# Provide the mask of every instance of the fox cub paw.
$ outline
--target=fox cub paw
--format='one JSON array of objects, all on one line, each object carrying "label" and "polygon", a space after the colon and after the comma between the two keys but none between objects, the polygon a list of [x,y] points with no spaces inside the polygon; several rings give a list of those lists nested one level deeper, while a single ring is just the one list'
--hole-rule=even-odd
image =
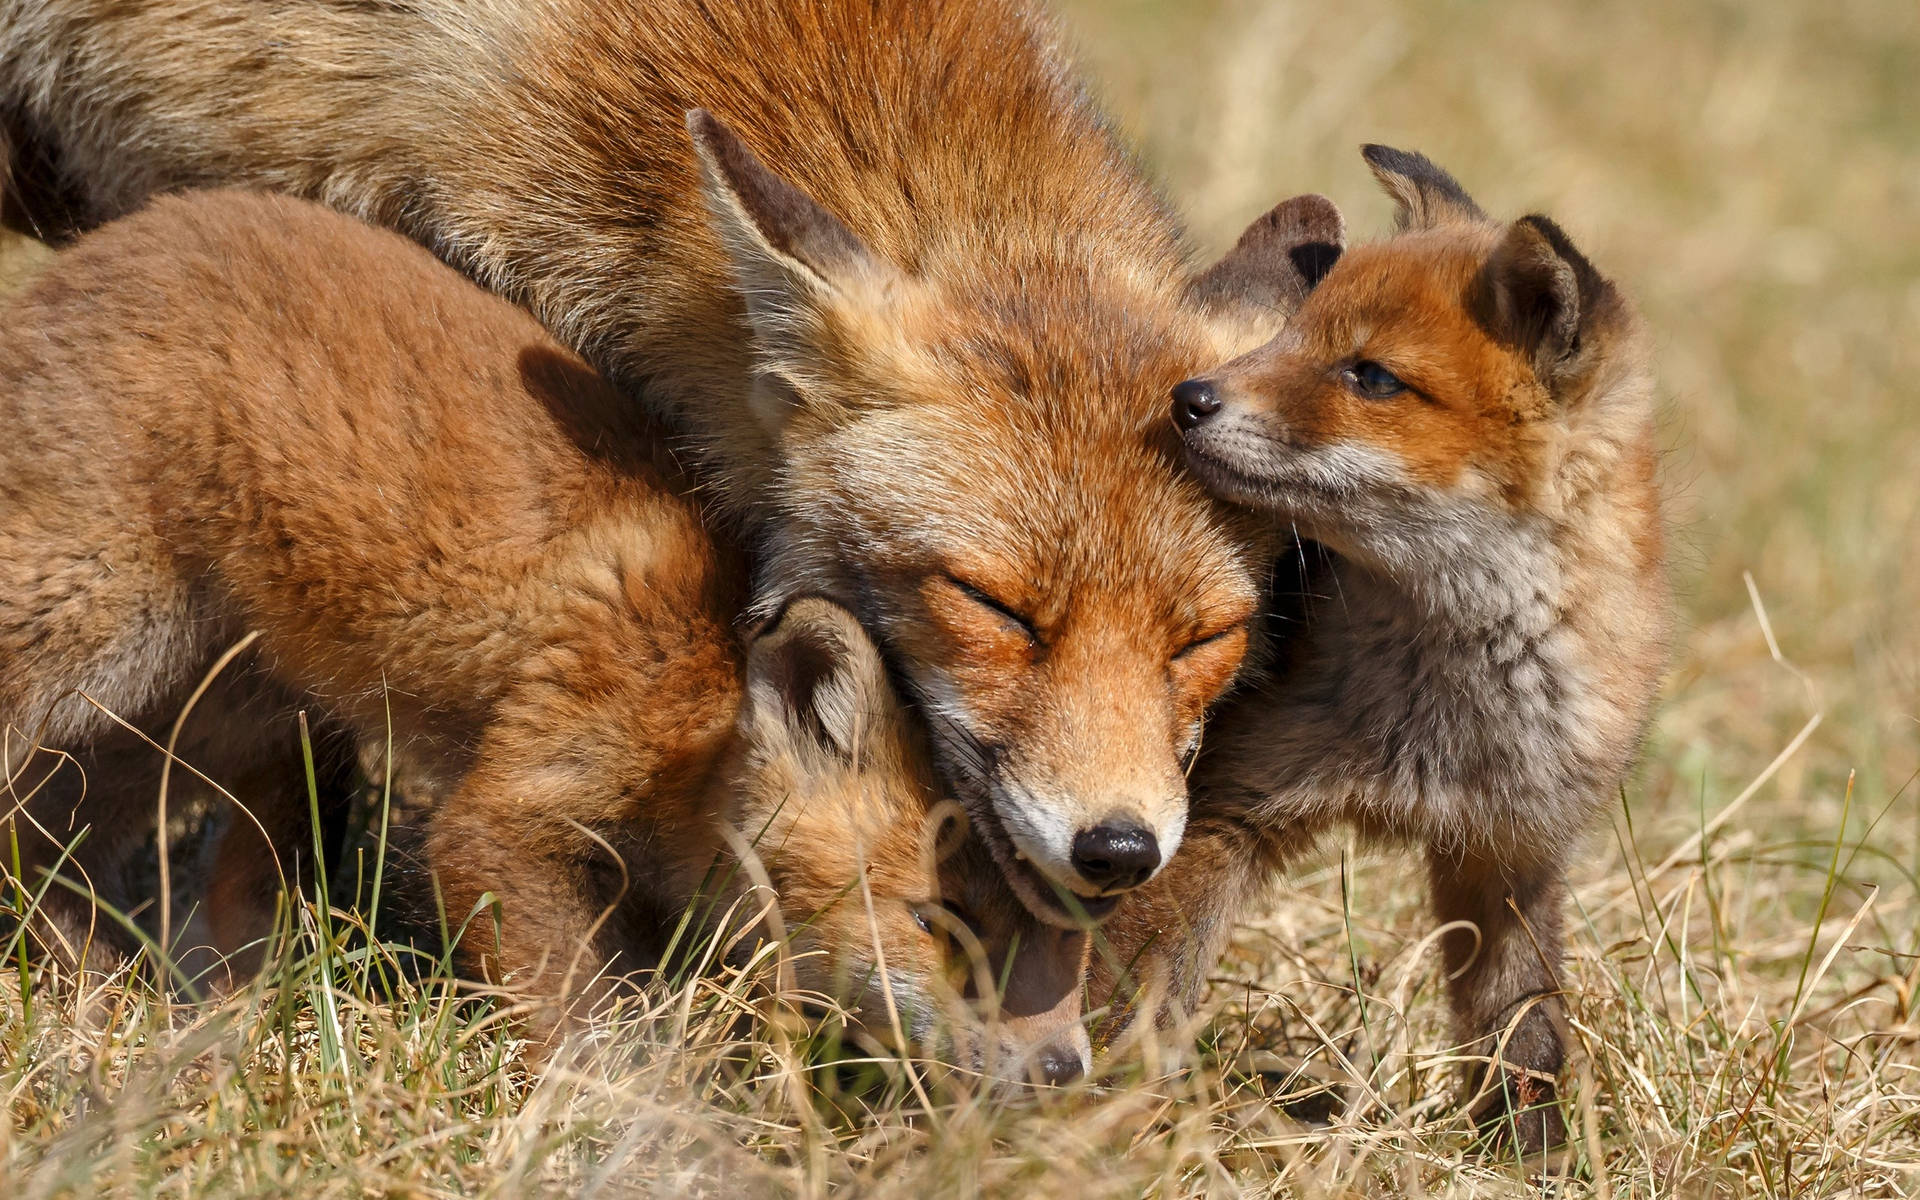
[{"label": "fox cub paw", "polygon": [[1568,1133],[1554,1082],[1537,1074],[1504,1069],[1483,1090],[1489,1093],[1472,1113],[1482,1149],[1492,1158],[1532,1157],[1566,1144]]}]

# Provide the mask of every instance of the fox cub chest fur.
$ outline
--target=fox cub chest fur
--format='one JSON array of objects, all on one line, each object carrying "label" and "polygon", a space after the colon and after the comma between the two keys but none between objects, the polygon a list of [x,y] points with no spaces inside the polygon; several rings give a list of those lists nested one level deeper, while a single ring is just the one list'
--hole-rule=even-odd
[{"label": "fox cub chest fur", "polygon": [[1222,917],[1333,822],[1424,847],[1438,916],[1461,925],[1442,940],[1460,1036],[1514,1071],[1493,1073],[1488,1117],[1537,1145],[1561,1134],[1551,1086],[1563,1056],[1556,1022],[1564,875],[1581,836],[1617,789],[1637,750],[1665,661],[1669,625],[1647,347],[1626,301],[1544,216],[1502,224],[1487,218],[1454,180],[1421,156],[1369,146],[1367,161],[1401,207],[1398,236],[1346,252],[1339,214],[1322,199],[1304,200],[1291,259],[1299,269],[1300,308],[1272,342],[1174,390],[1173,413],[1193,472],[1218,495],[1266,514],[1301,539],[1302,616],[1269,681],[1233,699],[1214,723],[1197,777],[1192,868],[1176,863],[1161,894],[1117,921],[1115,935],[1178,909],[1199,931],[1186,963],[1165,962],[1177,993],[1188,1002],[1228,923]]},{"label": "fox cub chest fur", "polygon": [[[1087,1051],[1077,1020],[1085,936],[1040,925],[1007,896],[988,850],[951,830],[921,739],[895,699],[877,652],[850,613],[822,599],[795,599],[749,641],[735,630],[746,594],[741,556],[709,534],[654,425],[523,313],[459,277],[411,243],[299,200],[211,192],[158,202],[67,250],[0,318],[0,701],[9,826],[19,836],[31,887],[58,869],[125,910],[127,861],[153,823],[161,756],[128,726],[163,740],[210,669],[237,648],[178,728],[179,775],[225,787],[258,815],[268,846],[237,820],[213,887],[215,940],[235,951],[263,932],[273,896],[273,853],[301,843],[306,805],[289,717],[300,709],[353,743],[394,746],[434,800],[424,850],[456,926],[493,893],[498,921],[480,914],[456,951],[463,971],[552,999],[544,1025],[609,995],[609,979],[649,966],[689,903],[759,913],[753,880],[774,885],[769,922],[795,932],[794,982],[845,1001],[877,1028],[901,1027],[970,1065],[1060,1079],[1080,1071]],[[83,899],[48,887],[41,938],[76,960],[106,934]]]}]

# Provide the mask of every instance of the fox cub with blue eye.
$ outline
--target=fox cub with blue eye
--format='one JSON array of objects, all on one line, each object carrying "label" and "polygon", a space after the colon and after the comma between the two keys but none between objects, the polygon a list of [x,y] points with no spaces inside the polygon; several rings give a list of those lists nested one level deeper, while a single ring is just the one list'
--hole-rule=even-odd
[{"label": "fox cub with blue eye", "polygon": [[1209,726],[1185,847],[1166,873],[1121,908],[1108,932],[1122,963],[1159,928],[1192,930],[1157,961],[1175,1004],[1190,1004],[1238,909],[1332,824],[1424,848],[1459,1037],[1500,1071],[1476,1071],[1482,1122],[1532,1147],[1564,1135],[1552,1089],[1563,1058],[1559,993],[1565,875],[1582,836],[1618,789],[1638,750],[1667,656],[1670,624],[1649,348],[1628,302],[1545,216],[1492,221],[1449,175],[1421,156],[1371,145],[1364,156],[1398,206],[1398,235],[1344,252],[1344,227],[1331,203],[1295,225],[1301,306],[1270,343],[1174,390],[1173,410],[1191,470],[1216,495],[1266,514],[1303,540],[1300,618],[1265,683],[1234,698]]}]

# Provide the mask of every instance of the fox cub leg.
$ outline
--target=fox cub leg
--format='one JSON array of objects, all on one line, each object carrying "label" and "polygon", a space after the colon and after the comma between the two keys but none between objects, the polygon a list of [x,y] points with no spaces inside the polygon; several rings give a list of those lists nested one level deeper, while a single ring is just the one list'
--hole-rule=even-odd
[{"label": "fox cub leg", "polygon": [[617,780],[578,761],[583,753],[534,743],[505,751],[489,746],[459,787],[434,807],[426,832],[426,861],[436,879],[450,932],[457,938],[454,956],[459,976],[509,987],[515,994],[543,1001],[527,1022],[536,1042],[552,1038],[618,991],[619,979],[651,963],[650,947],[641,943],[633,912],[660,880],[641,877],[630,865],[635,838],[646,838],[649,861],[676,857],[660,840],[673,838],[675,830],[642,830],[636,813],[608,815],[590,810],[598,797],[620,798],[627,785],[649,778],[642,772]]},{"label": "fox cub leg", "polygon": [[1235,926],[1277,879],[1281,852],[1270,837],[1245,822],[1197,817],[1189,825],[1177,852],[1160,873],[1125,898],[1111,917],[1094,932],[1087,987],[1090,1003],[1110,1007],[1101,1040],[1112,1042],[1144,1014],[1156,1028],[1172,1027],[1197,1011],[1207,976],[1226,950]]},{"label": "fox cub leg", "polygon": [[[435,809],[428,826],[425,855],[436,877],[449,928],[458,940],[454,955],[462,978],[485,980],[530,994],[559,995],[575,954],[585,963],[594,956],[587,948],[594,920],[578,868],[593,846],[583,834],[573,845],[557,845],[551,828],[530,829],[531,814],[563,805],[565,798],[494,764],[482,763]],[[551,1016],[534,1022],[549,1032],[557,1022]]]},{"label": "fox cub leg", "polygon": [[[1474,1116],[1489,1136],[1532,1149],[1564,1142],[1566,1129],[1556,1105],[1555,1078],[1563,1062],[1559,966],[1563,952],[1564,864],[1557,860],[1522,865],[1428,849],[1432,905],[1441,924],[1458,924],[1441,938],[1453,1020],[1467,1053],[1501,1063],[1469,1066],[1469,1082],[1478,1100]],[[1111,1005],[1105,1038],[1114,1038],[1142,1014],[1164,1028],[1196,1010],[1208,971],[1225,950],[1236,921],[1258,902],[1305,841],[1230,820],[1200,821],[1191,826],[1178,853],[1163,871],[1126,900],[1098,932],[1087,986],[1091,1003]]]},{"label": "fox cub leg", "polygon": [[1490,1061],[1468,1066],[1469,1082],[1479,1100],[1474,1117],[1491,1139],[1534,1149],[1563,1143],[1567,1132],[1557,1106],[1555,1081],[1563,1062],[1560,966],[1563,953],[1564,864],[1560,861],[1514,864],[1430,849],[1427,854],[1432,898],[1438,920],[1459,925],[1443,934],[1442,945],[1456,1030],[1468,1053]]},{"label": "fox cub leg", "polygon": [[[205,657],[207,636],[219,631],[197,615],[191,591],[178,579],[169,552],[141,524],[142,505],[94,481],[77,447],[97,448],[103,440],[83,422],[63,425],[59,416],[38,422],[20,414],[34,389],[24,386],[0,398],[0,416],[12,431],[7,469],[0,473],[0,852],[10,872],[17,847],[23,890],[38,895],[35,940],[71,966],[111,970],[132,943],[113,919],[101,920],[88,899],[48,875],[94,889],[102,901],[124,912],[126,867],[152,830],[160,755],[121,725],[123,721],[164,740],[171,715],[165,701],[184,692]],[[20,367],[0,347],[0,376],[16,378]]]}]

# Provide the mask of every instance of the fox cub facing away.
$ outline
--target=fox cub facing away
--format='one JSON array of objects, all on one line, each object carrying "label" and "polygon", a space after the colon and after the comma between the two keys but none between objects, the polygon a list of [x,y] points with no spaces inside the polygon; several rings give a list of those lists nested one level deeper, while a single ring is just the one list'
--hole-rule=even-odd
[{"label": "fox cub facing away", "polygon": [[1620,783],[1638,747],[1664,663],[1669,622],[1648,350],[1627,302],[1544,216],[1502,224],[1487,218],[1454,180],[1421,156],[1369,146],[1365,157],[1399,205],[1399,236],[1344,253],[1340,215],[1324,201],[1319,222],[1300,220],[1294,254],[1306,298],[1283,332],[1267,345],[1175,390],[1174,411],[1193,471],[1218,495],[1268,513],[1327,552],[1301,628],[1267,686],[1235,700],[1210,728],[1186,850],[1110,927],[1120,956],[1180,913],[1197,935],[1167,963],[1177,999],[1192,1000],[1200,969],[1218,953],[1232,910],[1333,821],[1424,846],[1443,942],[1459,1035],[1517,1070],[1495,1074],[1492,1116],[1532,1145],[1557,1138],[1561,1126],[1547,1102],[1563,1055],[1556,1015],[1565,869],[1581,834]]},{"label": "fox cub facing away", "polygon": [[[1078,1009],[1086,936],[1040,925],[1008,894],[990,853],[969,837],[953,855],[923,746],[893,696],[879,655],[848,612],[819,599],[794,599],[748,647],[733,630],[746,593],[743,562],[709,535],[652,422],[508,302],[487,294],[399,237],[292,198],[210,193],[161,201],[67,250],[0,318],[0,679],[9,833],[18,837],[31,887],[56,868],[124,908],[130,852],[151,832],[160,755],[119,721],[164,737],[213,662],[254,633],[178,730],[181,768],[236,787],[277,841],[298,825],[305,794],[285,786],[289,714],[303,707],[364,744],[392,741],[435,800],[424,849],[456,921],[493,891],[500,923],[480,917],[456,950],[463,971],[552,998],[547,1024],[605,995],[611,975],[646,967],[717,861],[754,846],[800,946],[799,985],[839,995],[884,1030],[894,1004],[917,1035],[956,1032],[944,1049],[967,1064],[1071,1077],[1087,1058]],[[212,890],[216,941],[232,951],[263,931],[273,866],[237,820]],[[39,936],[72,949],[98,914],[66,888],[46,888]],[[743,899],[752,863],[736,863],[717,904]],[[981,980],[1007,980],[996,1017]]]}]

